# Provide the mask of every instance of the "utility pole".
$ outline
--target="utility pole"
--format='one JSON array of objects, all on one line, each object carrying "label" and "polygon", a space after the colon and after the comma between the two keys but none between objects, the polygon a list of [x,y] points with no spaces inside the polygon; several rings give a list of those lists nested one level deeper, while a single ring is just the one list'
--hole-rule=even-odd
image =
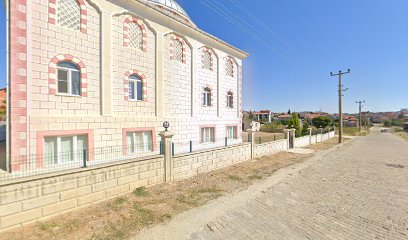
[{"label": "utility pole", "polygon": [[340,72],[335,74],[334,75],[331,71],[330,76],[338,76],[338,82],[339,80],[338,86],[339,104],[339,143],[342,143],[343,141],[343,117],[342,106],[342,102],[343,92],[348,90],[348,88],[344,89],[343,90],[342,77],[343,75],[348,74],[351,72],[349,68],[347,72],[338,71]]},{"label": "utility pole", "polygon": [[359,100],[361,101],[356,101],[357,104],[359,104],[359,130],[361,133],[362,125],[362,109],[363,105],[361,104],[365,103],[365,99],[364,101]]}]

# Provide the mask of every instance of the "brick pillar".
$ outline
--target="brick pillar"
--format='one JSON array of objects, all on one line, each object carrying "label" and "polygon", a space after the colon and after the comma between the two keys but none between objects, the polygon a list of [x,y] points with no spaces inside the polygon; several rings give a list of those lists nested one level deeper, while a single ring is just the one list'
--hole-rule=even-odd
[{"label": "brick pillar", "polygon": [[312,128],[309,128],[307,129],[309,133],[309,145],[312,145]]},{"label": "brick pillar", "polygon": [[287,141],[287,149],[291,148],[290,147],[289,137],[290,131],[289,129],[284,129],[283,132],[284,132],[284,136]]},{"label": "brick pillar", "polygon": [[320,138],[321,142],[320,140],[321,143],[323,139],[323,128],[319,128],[320,132]]},{"label": "brick pillar", "polygon": [[161,136],[162,149],[164,157],[165,180],[165,182],[170,182],[174,179],[173,170],[173,161],[172,142],[172,138],[174,135],[174,133],[168,131],[164,131],[159,133],[160,138]]},{"label": "brick pillar", "polygon": [[290,143],[292,143],[291,147],[293,148],[297,147],[295,146],[295,142],[296,134],[295,136],[296,132],[296,130],[297,129],[294,128],[290,129],[290,139],[292,142]]},{"label": "brick pillar", "polygon": [[251,159],[255,158],[254,157],[254,147],[255,143],[254,132],[253,130],[247,130],[249,139],[249,141],[251,144]]}]

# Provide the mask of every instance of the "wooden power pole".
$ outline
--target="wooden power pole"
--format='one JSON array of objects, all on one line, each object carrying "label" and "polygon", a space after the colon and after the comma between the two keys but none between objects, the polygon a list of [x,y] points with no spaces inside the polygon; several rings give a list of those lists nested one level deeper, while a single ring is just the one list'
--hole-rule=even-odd
[{"label": "wooden power pole", "polygon": [[338,71],[340,72],[335,74],[334,75],[331,71],[330,76],[338,76],[338,86],[339,104],[339,143],[342,143],[343,141],[343,117],[342,106],[342,102],[343,92],[349,90],[346,88],[347,89],[343,89],[342,78],[343,75],[348,74],[351,72],[349,68],[347,72]]},{"label": "wooden power pole", "polygon": [[359,100],[361,101],[356,101],[357,104],[359,104],[359,130],[361,133],[362,125],[362,109],[363,105],[362,104],[366,102],[364,101]]}]

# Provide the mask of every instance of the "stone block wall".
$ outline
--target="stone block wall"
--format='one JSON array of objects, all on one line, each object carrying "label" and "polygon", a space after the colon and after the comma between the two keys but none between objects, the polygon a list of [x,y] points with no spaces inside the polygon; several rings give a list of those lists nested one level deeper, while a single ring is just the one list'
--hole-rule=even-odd
[{"label": "stone block wall", "polygon": [[132,191],[138,187],[156,184],[164,181],[164,161],[163,156],[156,155],[151,157],[137,160],[128,161],[114,165],[106,165],[87,169],[70,171],[65,173],[42,176],[13,183],[0,182],[0,230],[4,230],[32,223],[38,220],[57,215],[70,210],[113,197],[116,195]]},{"label": "stone block wall", "polygon": [[245,144],[239,145],[234,146],[208,150],[193,153],[178,155],[173,158],[174,161],[173,170],[174,179],[181,179],[190,177],[205,172],[221,168],[251,159],[251,145],[248,143]]},{"label": "stone block wall", "polygon": [[[165,164],[163,155],[155,155],[153,156],[91,167],[84,169],[80,169],[11,181],[0,182],[0,231],[29,224],[50,217],[112,197],[132,191],[137,187],[154,185],[165,181]],[[230,146],[178,155],[172,157],[173,167],[171,174],[173,181],[194,176],[198,174],[218,169],[251,159],[251,143]],[[288,140],[284,139],[273,142],[265,143],[253,146],[254,157],[260,157],[288,150]],[[332,132],[327,134],[312,136],[312,141],[332,138],[336,134]]]}]

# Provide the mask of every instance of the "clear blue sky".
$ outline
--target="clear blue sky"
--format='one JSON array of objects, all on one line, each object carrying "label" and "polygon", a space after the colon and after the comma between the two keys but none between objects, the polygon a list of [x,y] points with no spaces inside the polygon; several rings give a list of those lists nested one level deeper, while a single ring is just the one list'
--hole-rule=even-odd
[{"label": "clear blue sky", "polygon": [[[244,61],[244,110],[254,110],[267,108],[277,112],[290,110],[299,111],[310,111],[321,110],[329,112],[337,112],[337,79],[329,76],[329,72],[351,68],[352,73],[345,76],[344,85],[351,90],[345,93],[344,108],[346,112],[357,112],[356,100],[363,99],[367,101],[366,109],[372,111],[398,110],[402,107],[408,107],[408,0],[402,0],[240,0],[177,0],[200,28],[221,39],[248,52],[251,56]],[[0,61],[1,86],[5,86],[5,35],[3,34],[0,43],[1,56]],[[1,11],[1,31],[5,33],[5,21],[4,11]],[[228,21],[225,17],[234,22]]]}]

